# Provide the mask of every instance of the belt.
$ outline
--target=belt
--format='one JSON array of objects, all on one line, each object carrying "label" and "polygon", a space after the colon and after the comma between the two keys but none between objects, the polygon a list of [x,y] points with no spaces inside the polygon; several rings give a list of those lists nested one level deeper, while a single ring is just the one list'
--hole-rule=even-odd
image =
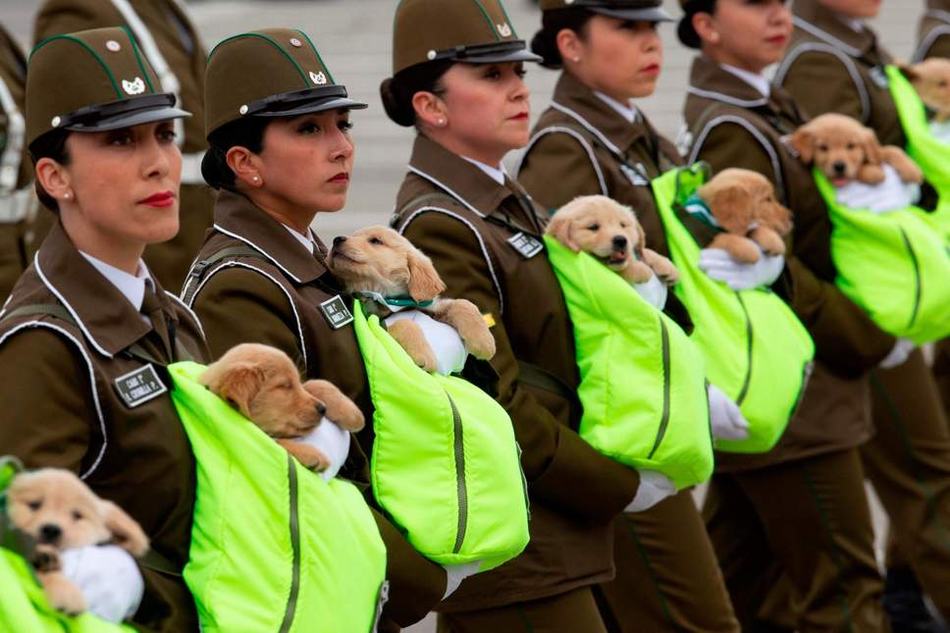
[{"label": "belt", "polygon": [[204,152],[196,152],[188,154],[182,154],[182,167],[181,182],[188,185],[197,184],[205,185],[201,172],[201,163],[204,156]]},{"label": "belt", "polygon": [[34,214],[38,202],[31,187],[27,187],[15,191],[8,195],[0,196],[0,224],[15,224],[27,219]]}]

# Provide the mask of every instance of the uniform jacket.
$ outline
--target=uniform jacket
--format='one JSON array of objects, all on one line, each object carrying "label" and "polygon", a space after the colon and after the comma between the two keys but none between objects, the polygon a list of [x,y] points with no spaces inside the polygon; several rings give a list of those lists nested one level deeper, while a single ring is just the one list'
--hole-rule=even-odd
[{"label": "uniform jacket", "polygon": [[858,33],[816,0],[797,0],[794,4],[794,32],[791,44],[775,75],[775,83],[786,89],[810,118],[829,112],[838,112],[855,118],[875,130],[881,143],[904,147],[906,140],[898,118],[895,105],[888,90],[883,66],[892,62],[891,56],[878,42],[874,33],[866,27]]},{"label": "uniform jacket", "polygon": [[793,250],[787,260],[792,286],[790,304],[814,338],[818,362],[798,412],[778,447],[762,459],[775,460],[860,444],[870,435],[865,374],[890,352],[896,339],[878,328],[867,315],[834,286],[836,273],[830,254],[831,225],[826,208],[814,184],[810,170],[799,162],[782,139],[806,120],[789,95],[775,85],[768,99],[744,81],[701,55],[693,63],[684,114],[691,138],[689,160],[708,161],[715,172],[727,167],[741,167],[762,173],[774,183],[779,199],[794,212]]},{"label": "uniform jacket", "polygon": [[180,231],[173,240],[148,247],[145,259],[153,273],[165,287],[178,289],[194,256],[202,244],[204,233],[211,223],[213,200],[212,192],[202,181],[199,168],[201,156],[207,146],[204,131],[203,83],[206,55],[198,34],[179,0],[46,0],[38,12],[34,30],[34,43],[53,35],[109,26],[126,25],[132,32],[144,54],[160,77],[164,91],[177,93],[180,107],[193,114],[176,125],[183,155]]},{"label": "uniform jacket", "polygon": [[[233,346],[247,341],[275,346],[293,358],[306,377],[327,379],[336,385],[359,405],[369,421],[373,411],[364,365],[351,323],[334,329],[320,306],[338,296],[351,309],[353,300],[345,296],[325,262],[326,249],[319,241],[317,254],[310,253],[283,226],[241,195],[221,190],[215,210],[215,222],[186,281],[182,297],[198,314],[209,336],[207,340],[213,356],[218,357]],[[377,514],[376,518],[388,550],[387,576],[392,586],[385,614],[402,627],[421,619],[441,598],[445,589],[444,571],[417,553],[390,523]],[[342,474],[366,487],[368,476],[365,455],[371,453],[373,426],[369,423],[355,444]],[[237,247],[254,249],[255,255],[231,255],[213,262],[215,254]]]},{"label": "uniform jacket", "polygon": [[[416,139],[408,173],[398,194],[393,225],[431,258],[448,288],[444,295],[473,301],[491,323],[498,349],[491,363],[499,374],[498,399],[512,418],[531,498],[531,541],[522,556],[493,571],[470,578],[440,609],[450,612],[483,609],[550,596],[609,579],[613,575],[609,523],[632,499],[640,482],[637,473],[597,453],[575,433],[581,412],[575,394],[579,379],[574,353],[572,327],[557,279],[540,246],[544,220],[522,189],[508,179],[503,187],[476,167],[421,135]],[[539,371],[546,379],[537,381]]]},{"label": "uniform jacket", "polygon": [[[0,448],[21,458],[27,467],[62,467],[78,473],[97,494],[118,504],[140,523],[150,537],[152,548],[179,571],[188,558],[195,488],[194,462],[187,437],[168,393],[151,392],[128,404],[119,393],[120,377],[151,364],[167,389],[171,379],[162,379],[161,366],[175,360],[207,361],[207,351],[197,319],[177,298],[157,288],[164,327],[147,324],[127,299],[78,252],[59,223],[55,224],[33,262],[15,286],[0,326],[0,406],[5,413],[0,421]],[[171,575],[145,562],[142,569],[146,584],[145,596],[133,622],[148,629],[179,633],[198,630],[193,600],[180,576]],[[53,305],[70,316],[18,315],[16,310],[34,304]],[[133,348],[136,344],[157,362],[148,364]]]},{"label": "uniform jacket", "polygon": [[950,3],[945,0],[927,0],[927,9],[919,21],[917,47],[911,60],[915,62],[931,57],[939,57],[950,58]]}]

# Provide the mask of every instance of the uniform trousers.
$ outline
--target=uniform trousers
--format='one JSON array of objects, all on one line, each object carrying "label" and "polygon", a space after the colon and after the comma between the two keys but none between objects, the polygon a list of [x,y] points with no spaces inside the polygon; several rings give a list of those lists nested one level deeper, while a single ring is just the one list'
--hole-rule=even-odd
[{"label": "uniform trousers", "polygon": [[607,633],[590,588],[582,587],[554,596],[495,608],[469,612],[439,613],[437,633]]}]

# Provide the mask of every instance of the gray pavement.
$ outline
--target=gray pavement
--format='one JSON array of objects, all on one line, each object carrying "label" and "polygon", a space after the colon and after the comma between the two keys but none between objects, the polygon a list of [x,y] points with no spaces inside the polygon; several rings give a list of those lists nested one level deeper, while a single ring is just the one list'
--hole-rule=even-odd
[{"label": "gray pavement", "polygon": [[[391,26],[396,0],[310,0],[294,2],[265,0],[208,0],[187,3],[208,48],[228,35],[248,29],[272,26],[293,26],[310,33],[336,78],[347,85],[352,96],[370,103],[370,110],[354,112],[352,119],[356,124],[353,133],[357,148],[356,166],[348,204],[342,212],[317,217],[314,227],[325,239],[373,223],[387,222],[398,185],[403,176],[412,140],[411,132],[388,121],[378,99],[378,82],[390,74]],[[675,138],[681,124],[681,109],[689,64],[693,54],[678,43],[672,24],[661,27],[667,57],[657,93],[639,104],[662,133]],[[873,22],[883,41],[897,57],[909,58],[913,47],[917,21],[924,4],[923,0],[885,0],[880,17]],[[0,0],[0,20],[26,45],[30,39],[32,19],[39,0]],[[538,11],[530,0],[506,0],[510,16],[520,36],[529,40],[539,25]],[[530,67],[527,79],[532,91],[533,116],[537,116],[547,106],[557,73]],[[410,629],[406,633],[433,633],[435,620],[431,618]],[[875,516],[881,544],[885,521],[879,507],[875,502]],[[677,1],[664,0],[667,10],[678,16]]]}]

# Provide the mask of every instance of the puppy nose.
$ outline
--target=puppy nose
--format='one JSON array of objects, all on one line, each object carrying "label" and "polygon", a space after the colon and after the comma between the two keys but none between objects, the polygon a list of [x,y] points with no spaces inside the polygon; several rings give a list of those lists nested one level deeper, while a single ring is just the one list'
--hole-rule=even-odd
[{"label": "puppy nose", "polygon": [[41,542],[46,543],[54,543],[58,541],[62,533],[62,531],[60,527],[54,524],[45,524],[40,527],[39,534]]},{"label": "puppy nose", "polygon": [[840,161],[833,162],[833,169],[836,174],[842,174],[846,171],[846,166],[844,162]]},{"label": "puppy nose", "polygon": [[320,416],[324,416],[326,412],[326,406],[323,402],[318,402],[316,406],[316,410]]},{"label": "puppy nose", "polygon": [[344,236],[338,236],[333,239],[333,245],[336,246],[346,241],[347,238]]},{"label": "puppy nose", "polygon": [[615,236],[612,240],[613,248],[620,250],[625,249],[628,243],[627,237],[623,236]]}]

